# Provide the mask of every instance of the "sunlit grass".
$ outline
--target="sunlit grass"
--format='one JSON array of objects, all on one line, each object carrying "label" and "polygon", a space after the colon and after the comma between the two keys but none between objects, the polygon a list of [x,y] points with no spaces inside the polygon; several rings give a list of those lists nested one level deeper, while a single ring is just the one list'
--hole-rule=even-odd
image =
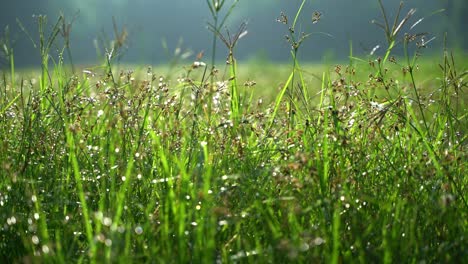
[{"label": "sunlit grass", "polygon": [[[0,84],[0,218],[0,254],[5,262],[68,262],[245,263],[436,262],[461,262],[466,258],[467,196],[466,157],[466,103],[467,73],[466,54],[455,54],[445,51],[439,56],[418,57],[415,63],[404,57],[381,59],[377,56],[354,58],[344,63],[308,64],[293,56],[293,63],[238,62],[237,69],[219,62],[214,69],[203,57],[174,66],[118,65],[109,53],[101,65],[68,67],[59,60],[52,66],[27,70],[4,70]],[[238,108],[233,107],[233,84],[238,98]],[[207,1],[214,6],[220,1]]]}]

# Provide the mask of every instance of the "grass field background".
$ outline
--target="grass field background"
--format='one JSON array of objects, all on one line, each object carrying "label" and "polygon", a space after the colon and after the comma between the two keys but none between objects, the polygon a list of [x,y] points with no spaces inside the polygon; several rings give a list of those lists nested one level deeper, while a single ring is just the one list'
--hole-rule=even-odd
[{"label": "grass field background", "polygon": [[[462,263],[467,257],[467,218],[466,135],[467,53],[442,50],[439,56],[421,56],[425,49],[420,45],[406,56],[392,56],[392,38],[386,55],[355,58],[350,51],[350,61],[315,64],[304,62],[294,56],[301,44],[291,30],[292,57],[291,63],[236,63],[234,46],[227,45],[228,64],[218,63],[213,68],[208,55],[173,66],[119,65],[110,51],[97,66],[72,68],[60,58],[49,57],[48,38],[40,48],[43,60],[38,69],[27,70],[15,69],[13,54],[9,53],[10,68],[3,70],[0,88],[0,254],[5,262],[72,262],[227,263],[251,263],[442,262]],[[407,37],[403,44],[414,45],[414,41]],[[219,10],[211,5],[213,15]]]}]

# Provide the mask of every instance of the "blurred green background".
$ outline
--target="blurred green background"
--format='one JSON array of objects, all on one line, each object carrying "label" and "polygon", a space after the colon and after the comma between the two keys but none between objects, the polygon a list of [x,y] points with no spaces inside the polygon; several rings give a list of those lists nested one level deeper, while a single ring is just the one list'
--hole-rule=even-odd
[{"label": "blurred green background", "polygon": [[[50,29],[62,12],[65,16],[68,22],[72,22],[71,46],[74,62],[80,64],[96,63],[97,55],[103,53],[105,44],[114,38],[113,16],[120,31],[125,28],[128,36],[121,61],[128,63],[163,64],[168,62],[174,54],[174,50],[178,47],[196,54],[201,51],[210,54],[212,33],[207,29],[207,24],[210,20],[210,14],[205,0],[67,0],[17,0],[2,2],[0,12],[0,32],[5,36],[5,27],[9,26],[9,37],[13,45],[17,67],[36,65],[40,59],[39,52],[35,50],[31,41],[18,24],[19,19],[34,40],[38,39],[37,14],[48,15]],[[359,55],[368,54],[375,46],[380,45],[377,54],[383,53],[386,47],[384,33],[376,26],[371,23],[372,19],[382,20],[377,0],[314,0],[307,2],[296,30],[312,34],[302,47],[300,55],[302,60],[313,61],[328,59],[336,60],[345,59],[349,52],[349,44],[352,39],[354,53]],[[288,28],[275,21],[283,10],[292,20],[301,1],[297,0],[240,0],[226,27],[235,32],[240,23],[247,21],[248,35],[240,41],[236,51],[238,58],[244,60],[253,59],[271,61],[283,61],[288,59],[290,48],[284,38]],[[444,44],[444,36],[447,32],[449,48],[468,50],[468,39],[464,26],[468,24],[468,0],[407,0],[402,11],[402,17],[413,7],[418,10],[403,32],[418,33],[422,32],[429,33],[427,39],[435,38],[428,46],[428,52],[437,53]],[[384,1],[392,20],[398,8],[399,0]],[[312,24],[312,15],[316,10],[322,14],[319,23]],[[220,60],[226,58],[226,51],[220,48],[218,55]],[[408,29],[421,18],[425,18],[416,27]],[[7,67],[4,58],[0,63],[0,67]],[[441,9],[445,11],[431,15]],[[168,50],[163,49],[165,41]],[[231,4],[233,0],[227,0],[227,4]],[[55,51],[62,47],[58,44]]]}]

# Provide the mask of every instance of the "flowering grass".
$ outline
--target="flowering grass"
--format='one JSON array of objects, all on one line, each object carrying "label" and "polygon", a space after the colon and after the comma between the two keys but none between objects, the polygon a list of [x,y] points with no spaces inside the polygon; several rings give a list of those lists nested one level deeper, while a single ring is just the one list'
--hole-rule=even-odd
[{"label": "flowering grass", "polygon": [[410,262],[462,262],[467,256],[467,237],[466,112],[467,65],[463,53],[456,56],[445,50],[440,57],[416,58],[354,58],[345,64],[321,65],[301,65],[295,55],[293,65],[272,64],[268,65],[238,64],[233,76],[234,54],[226,68],[207,65],[202,58],[168,73],[164,68],[140,67],[135,71],[113,65],[113,57],[109,54],[103,66],[72,71],[59,59],[53,66],[30,72],[5,70],[0,85],[0,257],[7,262],[80,262],[221,263]]}]

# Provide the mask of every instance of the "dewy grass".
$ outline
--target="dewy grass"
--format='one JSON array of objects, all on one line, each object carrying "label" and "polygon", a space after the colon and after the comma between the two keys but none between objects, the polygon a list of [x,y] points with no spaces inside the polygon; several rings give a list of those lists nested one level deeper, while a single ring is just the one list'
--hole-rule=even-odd
[{"label": "dewy grass", "polygon": [[229,66],[230,78],[229,76],[231,99],[231,117],[233,122],[236,127],[238,123],[240,115],[242,114],[240,111],[240,95],[238,90],[238,86],[237,79],[238,81],[237,70],[237,62],[234,56],[234,49],[239,39],[247,34],[246,28],[246,24],[242,23],[235,35],[231,36],[229,30],[226,30],[226,35],[224,35],[218,31],[214,28],[210,28],[222,41],[225,45],[229,52],[226,62]]},{"label": "dewy grass", "polygon": [[[30,72],[12,69],[10,60],[0,83],[0,220],[0,257],[3,262],[158,262],[284,263],[399,262],[464,262],[466,255],[468,217],[466,163],[466,96],[468,65],[461,58],[467,54],[453,54],[444,48],[442,58],[421,57],[423,48],[415,48],[416,54],[400,58],[390,52],[386,61],[373,55],[365,59],[355,58],[351,50],[349,64],[317,67],[300,63],[296,53],[292,57],[294,65],[237,65],[234,73],[228,68],[235,64],[232,36],[223,36],[232,57],[225,76],[204,66],[198,57],[176,80],[161,76],[162,68],[133,71],[113,65],[117,49],[108,49],[105,66],[75,72],[66,66],[62,56],[48,55],[47,82],[42,82],[45,68]],[[416,40],[408,38],[402,44],[414,45]],[[299,10],[306,13],[305,2],[300,1]],[[68,53],[65,41],[62,53]],[[124,33],[115,35],[123,41]],[[213,8],[218,1],[209,1]]]}]

